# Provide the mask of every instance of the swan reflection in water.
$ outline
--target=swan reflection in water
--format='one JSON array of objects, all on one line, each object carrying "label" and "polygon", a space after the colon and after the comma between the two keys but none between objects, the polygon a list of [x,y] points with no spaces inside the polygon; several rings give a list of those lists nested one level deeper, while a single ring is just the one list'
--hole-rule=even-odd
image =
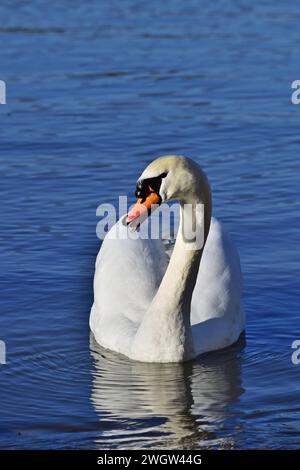
[{"label": "swan reflection in water", "polygon": [[230,408],[236,404],[243,393],[241,374],[241,356],[245,341],[243,337],[236,345],[225,350],[203,356],[191,362],[174,364],[160,364],[135,362],[125,357],[104,349],[98,345],[91,334],[91,353],[94,359],[94,366],[91,399],[93,406],[101,421],[101,432],[96,441],[96,447],[101,448],[149,448],[186,449],[213,447],[234,447],[234,435],[236,423],[231,417]]}]

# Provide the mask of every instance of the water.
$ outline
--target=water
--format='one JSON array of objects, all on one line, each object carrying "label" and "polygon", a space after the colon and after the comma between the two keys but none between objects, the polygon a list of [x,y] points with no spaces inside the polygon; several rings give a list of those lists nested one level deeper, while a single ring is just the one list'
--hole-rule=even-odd
[{"label": "water", "polygon": [[[7,365],[1,365],[1,389],[0,448],[122,448],[126,447],[169,448],[297,448],[300,443],[300,367],[291,363],[291,341],[300,338],[298,311],[299,275],[299,130],[300,108],[290,103],[291,82],[300,78],[298,64],[299,14],[297,5],[280,1],[231,2],[165,1],[140,2],[129,0],[104,2],[75,0],[52,3],[40,0],[30,3],[18,0],[0,2],[1,79],[7,81],[7,106],[0,106],[1,242],[1,301],[0,338],[7,343]],[[135,180],[150,159],[169,152],[189,155],[204,167],[213,186],[214,214],[222,219],[234,237],[240,253],[245,281],[244,300],[247,317],[246,339],[227,351],[211,354],[185,365],[142,365],[98,348],[90,337],[88,319],[93,297],[92,286],[94,263],[100,243],[95,234],[97,205],[104,202],[116,203],[119,194],[129,195],[132,203]]]}]

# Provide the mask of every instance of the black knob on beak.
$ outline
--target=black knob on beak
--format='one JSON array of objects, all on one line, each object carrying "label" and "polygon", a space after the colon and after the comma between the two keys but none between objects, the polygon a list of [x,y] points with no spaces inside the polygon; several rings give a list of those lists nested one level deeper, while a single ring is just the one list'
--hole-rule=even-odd
[{"label": "black knob on beak", "polygon": [[142,180],[138,180],[136,186],[135,196],[138,198],[146,198],[148,193],[148,186],[146,182],[147,181]]}]

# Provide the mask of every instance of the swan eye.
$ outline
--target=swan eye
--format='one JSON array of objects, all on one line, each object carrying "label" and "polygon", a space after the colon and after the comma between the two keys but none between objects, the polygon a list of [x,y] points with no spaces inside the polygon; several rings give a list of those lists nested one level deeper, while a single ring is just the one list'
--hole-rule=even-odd
[{"label": "swan eye", "polygon": [[138,180],[137,183],[136,187],[135,196],[138,198],[146,198],[150,191],[151,190],[155,192],[155,193],[159,195],[159,192],[162,180],[164,178],[168,175],[165,172],[156,177],[150,178],[146,178],[142,180]]}]

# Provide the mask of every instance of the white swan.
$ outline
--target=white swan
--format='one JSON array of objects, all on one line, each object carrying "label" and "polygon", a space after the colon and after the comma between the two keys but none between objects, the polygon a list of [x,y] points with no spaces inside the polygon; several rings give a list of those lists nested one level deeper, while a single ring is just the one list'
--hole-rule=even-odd
[{"label": "white swan", "polygon": [[[180,156],[166,156],[155,160],[145,169],[138,181],[136,194],[140,199],[127,217],[128,228],[121,218],[105,237],[97,258],[94,282],[94,301],[90,317],[90,326],[97,342],[104,347],[121,353],[132,359],[145,362],[180,362],[189,360],[203,353],[227,347],[237,341],[244,328],[245,320],[241,301],[242,279],[238,254],[230,238],[219,221],[211,217],[211,197],[209,184],[205,174],[195,162],[188,158]],[[142,238],[131,239],[126,236],[129,229],[144,218],[152,204],[168,201],[173,199],[180,200],[180,222],[175,246],[169,264],[162,241]],[[204,235],[204,247],[187,239],[183,225],[191,218]],[[199,204],[204,205],[204,217],[196,217]]]}]

